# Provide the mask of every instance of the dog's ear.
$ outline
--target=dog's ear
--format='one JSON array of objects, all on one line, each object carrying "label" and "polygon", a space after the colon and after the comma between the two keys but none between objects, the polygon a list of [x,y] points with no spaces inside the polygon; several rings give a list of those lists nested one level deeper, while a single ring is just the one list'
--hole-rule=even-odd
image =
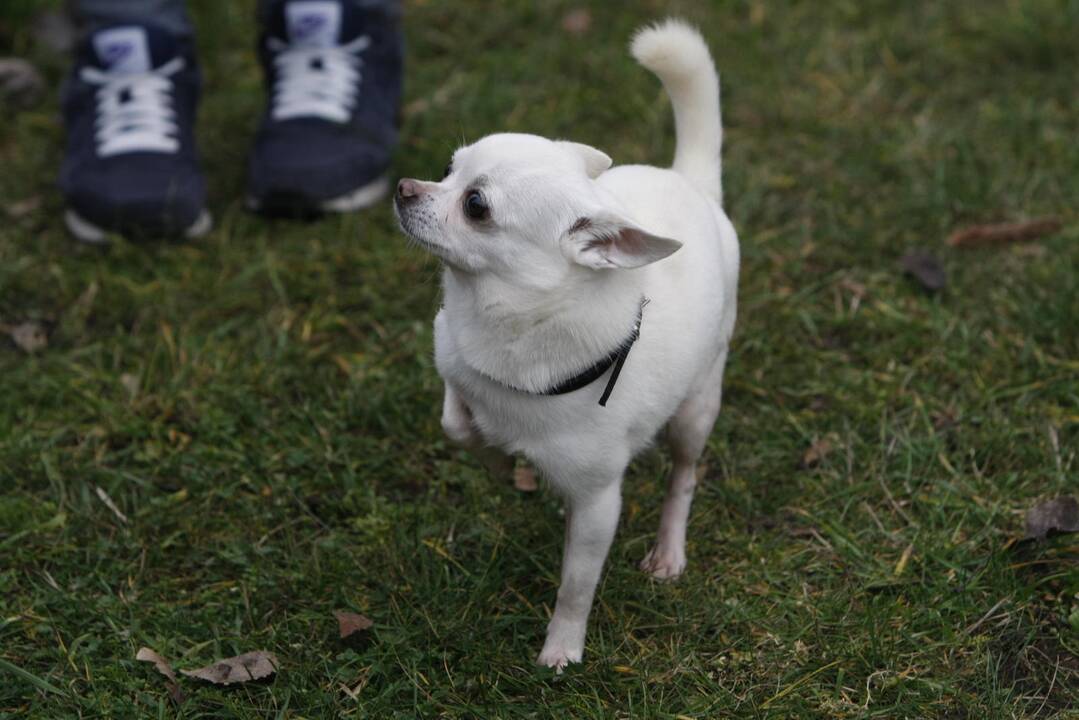
[{"label": "dog's ear", "polygon": [[570,141],[556,141],[558,145],[581,158],[584,162],[586,172],[589,178],[594,179],[610,168],[613,162],[609,156],[596,148],[583,144]]},{"label": "dog's ear", "polygon": [[571,261],[591,269],[636,268],[658,261],[676,252],[683,245],[678,241],[649,233],[614,213],[603,211],[592,215],[579,218],[568,230],[562,239],[563,251]]}]

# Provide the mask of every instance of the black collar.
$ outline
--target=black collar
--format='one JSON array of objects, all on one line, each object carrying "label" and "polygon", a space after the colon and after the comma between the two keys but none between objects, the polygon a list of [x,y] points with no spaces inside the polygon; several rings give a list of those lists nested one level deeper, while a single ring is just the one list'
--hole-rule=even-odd
[{"label": "black collar", "polygon": [[617,381],[628,354],[639,338],[644,308],[649,302],[647,298],[641,298],[638,314],[630,334],[613,352],[576,375],[548,389],[536,392],[523,389],[494,379],[484,374],[489,379],[512,390],[527,394],[543,396],[554,396],[572,393],[589,385],[605,374],[609,370],[613,370],[598,404],[605,407]]}]

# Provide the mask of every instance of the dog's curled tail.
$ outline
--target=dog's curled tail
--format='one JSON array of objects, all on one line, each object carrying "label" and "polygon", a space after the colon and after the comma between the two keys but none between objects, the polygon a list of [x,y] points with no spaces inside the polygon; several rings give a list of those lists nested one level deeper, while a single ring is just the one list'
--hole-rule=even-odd
[{"label": "dog's curled tail", "polygon": [[660,78],[672,103],[675,117],[676,145],[673,169],[698,185],[711,196],[722,202],[721,175],[721,161],[722,129],[720,113],[719,79],[707,45],[698,30],[681,20],[674,18],[639,29],[631,43],[631,53],[637,61]]}]

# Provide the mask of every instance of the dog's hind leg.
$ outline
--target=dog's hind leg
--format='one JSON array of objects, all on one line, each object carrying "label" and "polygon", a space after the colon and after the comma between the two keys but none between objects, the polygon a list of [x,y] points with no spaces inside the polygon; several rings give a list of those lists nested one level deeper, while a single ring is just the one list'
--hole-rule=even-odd
[{"label": "dog's hind leg", "polygon": [[685,544],[688,519],[696,482],[696,467],[713,427],[720,408],[722,381],[727,353],[725,348],[703,381],[697,385],[680,406],[668,424],[668,439],[673,458],[673,465],[663,506],[656,544],[640,564],[641,569],[660,579],[673,578],[681,574],[686,565]]},{"label": "dog's hind leg", "polygon": [[445,390],[441,421],[443,430],[451,440],[463,446],[477,456],[493,476],[500,480],[511,479],[514,467],[514,458],[496,448],[487,445],[475,426],[471,411],[455,390],[447,384]]}]

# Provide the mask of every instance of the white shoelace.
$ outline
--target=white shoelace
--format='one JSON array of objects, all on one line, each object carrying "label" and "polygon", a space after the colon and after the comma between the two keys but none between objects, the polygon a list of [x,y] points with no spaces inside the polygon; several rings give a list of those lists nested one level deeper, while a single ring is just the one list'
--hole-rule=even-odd
[{"label": "white shoelace", "polygon": [[357,99],[363,61],[358,55],[370,46],[370,37],[365,35],[345,45],[325,47],[293,46],[275,38],[269,38],[269,48],[277,54],[274,60],[278,76],[273,95],[272,117],[275,121],[303,117],[316,117],[343,124],[350,119]]},{"label": "white shoelace", "polygon": [[175,111],[172,106],[173,75],[184,68],[184,58],[177,57],[157,69],[145,73],[113,75],[93,67],[84,67],[79,75],[86,83],[102,86],[96,93],[98,119],[96,125],[97,154],[101,157],[133,152],[177,153],[180,145]]}]

